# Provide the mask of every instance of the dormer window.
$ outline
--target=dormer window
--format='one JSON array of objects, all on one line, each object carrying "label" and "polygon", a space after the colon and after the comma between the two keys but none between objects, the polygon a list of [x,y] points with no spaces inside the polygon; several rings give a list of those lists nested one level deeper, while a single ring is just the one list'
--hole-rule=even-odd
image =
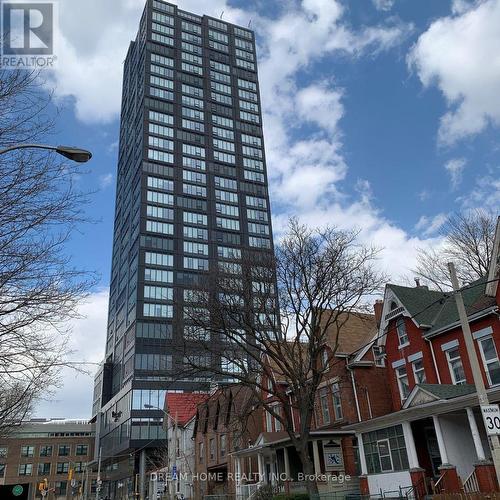
[{"label": "dormer window", "polygon": [[409,340],[408,337],[404,320],[402,317],[398,318],[398,319],[396,323],[396,327],[399,341],[399,347],[404,346],[409,344]]}]

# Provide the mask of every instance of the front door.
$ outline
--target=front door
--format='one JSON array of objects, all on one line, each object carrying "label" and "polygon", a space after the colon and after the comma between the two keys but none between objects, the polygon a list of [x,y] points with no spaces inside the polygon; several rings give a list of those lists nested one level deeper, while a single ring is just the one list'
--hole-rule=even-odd
[{"label": "front door", "polygon": [[434,426],[430,425],[429,426],[425,426],[424,430],[426,442],[427,449],[431,463],[432,467],[433,474],[436,478],[440,476],[440,473],[437,467],[441,466],[441,458],[437,438],[435,431]]}]

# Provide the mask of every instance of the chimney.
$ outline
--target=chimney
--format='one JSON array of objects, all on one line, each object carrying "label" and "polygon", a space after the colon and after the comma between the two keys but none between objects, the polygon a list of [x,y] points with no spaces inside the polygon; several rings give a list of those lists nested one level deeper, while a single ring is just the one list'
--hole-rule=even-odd
[{"label": "chimney", "polygon": [[427,285],[421,285],[420,280],[420,278],[416,277],[414,279],[417,288],[422,288],[427,290],[429,289]]},{"label": "chimney", "polygon": [[377,328],[380,326],[382,314],[383,306],[383,300],[377,299],[373,306],[374,308],[374,313],[376,321]]}]

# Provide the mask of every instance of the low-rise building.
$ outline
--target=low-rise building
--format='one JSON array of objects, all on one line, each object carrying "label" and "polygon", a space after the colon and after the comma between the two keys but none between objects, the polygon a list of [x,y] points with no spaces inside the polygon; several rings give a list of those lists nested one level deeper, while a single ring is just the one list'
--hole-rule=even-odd
[{"label": "low-rise building", "polygon": [[246,448],[250,443],[254,443],[263,430],[262,409],[257,405],[253,406],[252,397],[252,390],[237,384],[227,386],[216,389],[206,401],[198,406],[194,427],[193,437],[195,448],[195,498],[202,498],[206,495],[234,495],[242,479],[244,483],[257,483],[259,470],[256,457],[249,457],[244,460],[237,459],[235,454],[240,450]]},{"label": "low-rise building", "polygon": [[167,392],[165,399],[165,406],[164,426],[167,438],[164,447],[158,449],[156,454],[149,459],[153,462],[153,467],[149,474],[149,498],[156,499],[159,493],[161,497],[174,498],[182,498],[186,500],[194,499],[195,463],[195,448],[193,436],[198,407],[210,396],[205,393],[173,392]]},{"label": "low-rise building", "polygon": [[51,499],[71,499],[79,493],[87,492],[87,498],[95,498],[95,474],[86,466],[93,459],[95,434],[94,426],[85,420],[49,419],[31,419],[12,429],[7,437],[0,438],[0,484],[30,483],[30,499],[42,498],[37,485],[47,479]]},{"label": "low-rise building", "polygon": [[[337,324],[328,327],[322,358],[326,369],[316,395],[315,410],[309,442],[309,454],[314,466],[314,471],[320,491],[357,491],[360,471],[356,437],[353,431],[342,429],[345,425],[364,421],[388,413],[391,409],[390,394],[387,389],[385,359],[379,350],[373,347],[377,332],[377,320],[375,315],[359,313],[339,316]],[[303,472],[299,456],[291,441],[289,434],[283,429],[280,421],[267,411],[263,411],[263,431],[257,439],[233,454],[236,460],[253,459],[257,461],[259,483],[253,485],[253,491],[264,484],[269,484],[284,491],[305,491],[305,481],[300,477]],[[263,387],[273,385],[287,393],[293,407],[293,393],[288,382],[277,367],[270,361],[273,381],[262,380]],[[273,411],[283,414],[277,398],[269,392],[267,404],[276,406]],[[293,411],[293,429],[300,429],[299,411]],[[237,484],[237,491],[245,496],[245,485]],[[376,311],[380,312],[380,304],[376,304]]]},{"label": "low-rise building", "polygon": [[[390,391],[393,411],[360,424],[348,425],[345,429],[357,431],[363,477],[362,492],[398,491],[400,487],[419,496],[430,490],[452,492],[464,490],[470,492],[489,492],[498,490],[496,475],[491,460],[490,442],[482,419],[472,373],[471,364],[460,322],[454,294],[433,291],[417,283],[417,287],[405,287],[388,284],[385,291],[384,305],[377,343],[380,350],[384,349],[387,357],[387,385]],[[498,282],[500,275],[500,222],[499,218],[493,255],[488,276],[464,286],[462,294],[473,339],[475,355],[479,361],[482,378],[491,403],[500,403],[500,321],[499,317],[500,289]]]}]

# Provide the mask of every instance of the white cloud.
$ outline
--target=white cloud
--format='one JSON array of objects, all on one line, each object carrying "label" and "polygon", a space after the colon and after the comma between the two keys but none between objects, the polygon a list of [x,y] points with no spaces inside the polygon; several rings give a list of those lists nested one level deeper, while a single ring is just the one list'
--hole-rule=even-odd
[{"label": "white cloud", "polygon": [[320,127],[332,133],[337,133],[338,124],[344,113],[344,108],[341,102],[342,96],[342,92],[338,89],[329,88],[327,83],[315,83],[307,87],[300,89],[296,94],[296,103],[299,116],[305,121],[317,124]]},{"label": "white cloud", "polygon": [[489,167],[485,175],[477,177],[471,191],[457,200],[461,203],[464,209],[477,208],[489,209],[493,212],[498,212],[500,205],[500,166]]},{"label": "white cloud", "polygon": [[[116,119],[119,114],[120,108],[123,64],[131,41],[135,39],[141,14],[145,4],[144,0],[112,0],[108,1],[96,0],[66,0],[59,4],[60,25],[57,34],[57,68],[52,72],[48,73],[47,86],[55,88],[55,97],[74,106],[78,120],[88,123],[106,123]],[[228,7],[225,0],[187,0],[179,3],[181,7],[192,11],[209,13],[217,17],[224,10],[224,19],[240,20],[246,24],[249,14],[238,19],[239,10]]]},{"label": "white cloud", "polygon": [[100,176],[99,177],[99,184],[101,189],[104,189],[112,184],[113,180],[113,175],[112,173],[108,173]]},{"label": "white cloud", "polygon": [[448,217],[446,213],[441,213],[431,217],[421,216],[419,220],[415,226],[415,230],[419,231],[425,236],[431,236],[436,234],[446,221]]},{"label": "white cloud", "polygon": [[[69,349],[75,351],[69,360],[78,362],[98,363],[102,361],[105,344],[108,302],[108,290],[101,290],[90,295],[81,305],[78,310],[82,318],[73,320],[69,324],[71,331]],[[41,401],[36,406],[35,416],[42,417],[89,418],[91,413],[93,380],[93,376],[97,369],[96,365],[84,365],[85,369],[89,371],[90,375],[80,373],[70,368],[63,369],[61,375],[61,385],[50,399]]]},{"label": "white cloud", "polygon": [[467,161],[463,158],[455,158],[457,159],[452,159],[447,162],[444,167],[450,176],[451,184],[453,189],[457,189],[462,180],[463,172]]},{"label": "white cloud", "polygon": [[424,189],[418,193],[418,197],[421,202],[423,202],[429,199],[430,198],[430,194],[428,190]]},{"label": "white cloud", "polygon": [[455,1],[453,5],[453,15],[435,20],[419,38],[408,57],[410,67],[415,68],[422,83],[426,87],[436,85],[445,97],[449,109],[441,119],[439,134],[439,141],[444,144],[451,144],[462,138],[481,132],[490,124],[500,126],[500,101],[497,96],[500,82],[500,0],[488,0],[472,4],[464,1]]},{"label": "white cloud", "polygon": [[395,0],[372,0],[372,1],[377,10],[387,11],[391,10],[395,3]]}]

